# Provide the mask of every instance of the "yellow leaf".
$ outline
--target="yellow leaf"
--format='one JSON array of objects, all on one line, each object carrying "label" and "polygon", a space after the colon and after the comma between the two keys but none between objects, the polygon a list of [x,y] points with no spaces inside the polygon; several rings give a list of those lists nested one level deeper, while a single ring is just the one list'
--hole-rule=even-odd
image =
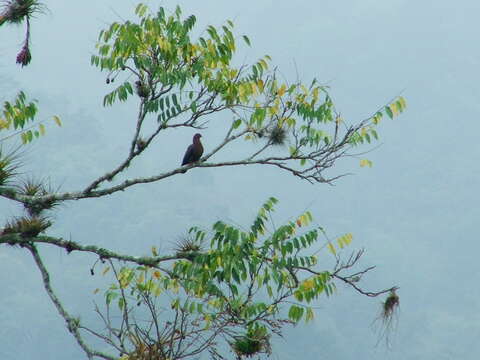
[{"label": "yellow leaf", "polygon": [[350,233],[348,233],[338,238],[337,241],[340,247],[341,248],[343,249],[344,247],[349,245],[351,242],[353,238],[353,235]]},{"label": "yellow leaf", "polygon": [[39,127],[40,134],[43,136],[44,134],[45,136],[45,126],[42,124],[40,124]]},{"label": "yellow leaf", "polygon": [[1,118],[0,119],[0,129],[4,128],[7,129],[9,128],[10,123],[5,120]]},{"label": "yellow leaf", "polygon": [[172,289],[171,287],[173,293],[177,294],[179,291],[179,286],[178,282],[174,281],[176,282],[173,282],[173,284]]},{"label": "yellow leaf", "polygon": [[143,271],[140,276],[137,278],[137,282],[138,284],[143,283],[145,279]]},{"label": "yellow leaf", "polygon": [[110,267],[108,266],[102,271],[102,275],[105,275],[110,269]]},{"label": "yellow leaf", "polygon": [[314,283],[313,279],[307,279],[309,280],[305,280],[302,284],[302,287],[306,290],[310,290],[314,287]]},{"label": "yellow leaf", "polygon": [[272,106],[268,108],[268,112],[270,116],[273,116],[277,114],[279,110],[277,105],[273,106]]},{"label": "yellow leaf", "polygon": [[312,309],[312,308],[308,307],[310,308],[307,308],[306,317],[306,322],[308,322],[314,319],[314,313]]},{"label": "yellow leaf", "polygon": [[93,293],[96,294],[101,290],[98,288],[96,288]]},{"label": "yellow leaf", "polygon": [[349,233],[345,235],[345,240],[348,246],[350,244],[353,239],[353,235],[350,233]]},{"label": "yellow leaf", "polygon": [[336,255],[336,251],[332,243],[330,241],[327,245],[330,252],[334,255]]},{"label": "yellow leaf", "polygon": [[362,159],[361,161],[360,159],[360,167],[367,167],[365,166],[372,167],[373,165],[373,164],[370,160],[366,159]]},{"label": "yellow leaf", "polygon": [[280,95],[280,97],[284,95],[286,91],[286,86],[285,84],[281,84],[283,85],[278,89],[277,93],[279,97]]},{"label": "yellow leaf", "polygon": [[268,70],[268,66],[267,62],[263,59],[260,59],[259,64],[260,62],[261,67],[262,66],[264,70]]},{"label": "yellow leaf", "polygon": [[297,291],[294,292],[294,296],[296,299],[296,300],[300,301],[304,298],[303,297],[301,292],[297,290]]},{"label": "yellow leaf", "polygon": [[55,116],[54,114],[53,119],[58,126],[61,127],[62,125],[60,118],[56,115]]},{"label": "yellow leaf", "polygon": [[263,80],[259,79],[257,82],[257,85],[261,93],[262,92],[264,91],[264,84]]},{"label": "yellow leaf", "polygon": [[241,85],[239,85],[238,90],[239,96],[242,97],[245,95],[245,90],[243,86]]},{"label": "yellow leaf", "polygon": [[157,280],[161,278],[161,273],[157,270],[153,272],[153,277],[157,279]]},{"label": "yellow leaf", "polygon": [[398,100],[402,108],[402,110],[406,108],[407,106],[407,105],[406,101],[404,97],[400,96],[399,98],[398,96]]},{"label": "yellow leaf", "polygon": [[154,246],[152,246],[151,249],[151,251],[154,256],[158,256],[158,252],[156,247]]},{"label": "yellow leaf", "polygon": [[399,110],[396,103],[391,103],[389,106],[389,107],[391,110],[394,116],[397,116],[399,114]]}]

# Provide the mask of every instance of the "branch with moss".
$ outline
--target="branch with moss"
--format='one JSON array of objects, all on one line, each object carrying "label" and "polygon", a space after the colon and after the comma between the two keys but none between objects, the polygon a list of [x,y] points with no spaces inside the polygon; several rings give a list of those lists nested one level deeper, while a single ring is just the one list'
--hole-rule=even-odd
[{"label": "branch with moss", "polygon": [[46,267],[45,266],[35,245],[31,244],[24,245],[30,252],[41,274],[45,290],[50,299],[56,308],[61,317],[64,319],[68,330],[73,336],[79,345],[86,354],[89,359],[93,359],[95,356],[106,360],[115,360],[115,357],[96,350],[91,349],[85,342],[79,331],[80,320],[71,316],[65,309],[61,302],[52,289],[50,282],[50,277]]},{"label": "branch with moss", "polygon": [[159,268],[160,270],[159,264],[163,262],[181,259],[186,259],[187,255],[155,256],[135,256],[120,254],[108,249],[103,248],[92,245],[82,245],[74,241],[42,235],[38,235],[30,238],[28,233],[0,233],[0,244],[4,244],[12,246],[17,246],[25,247],[31,244],[47,244],[62,248],[69,254],[75,251],[89,253],[97,255],[102,260],[112,259],[121,261],[134,263],[138,265]]}]

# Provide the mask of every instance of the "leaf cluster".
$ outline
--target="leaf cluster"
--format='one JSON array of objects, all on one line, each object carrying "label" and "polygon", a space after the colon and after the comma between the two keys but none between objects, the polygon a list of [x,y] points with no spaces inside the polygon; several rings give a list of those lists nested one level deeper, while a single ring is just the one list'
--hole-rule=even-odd
[{"label": "leaf cluster", "polygon": [[[131,313],[127,303],[130,296],[139,305],[145,306],[160,301],[151,299],[170,299],[170,307],[173,311],[194,319],[195,331],[220,331],[232,339],[229,344],[238,356],[246,356],[269,351],[269,334],[281,328],[279,320],[295,323],[303,319],[308,321],[314,318],[313,309],[308,305],[322,294],[331,295],[336,289],[329,271],[314,271],[318,257],[304,253],[313,247],[324,230],[317,227],[311,228],[312,216],[308,211],[271,232],[268,225],[277,200],[271,197],[260,209],[248,231],[219,221],[214,224],[209,233],[194,226],[190,231],[191,237],[179,244],[176,253],[178,257],[168,269],[142,266],[134,268],[125,266],[115,273],[117,281],[104,293],[107,306],[116,300],[121,311]],[[197,245],[205,241],[211,242],[208,251]],[[346,245],[349,241],[342,239],[339,244]],[[108,266],[103,273],[110,271]],[[157,250],[151,249],[155,256]]]},{"label": "leaf cluster", "polygon": [[[37,130],[31,130],[35,124],[28,127],[29,123],[33,123],[38,110],[37,105],[37,100],[28,101],[24,92],[20,91],[13,102],[7,101],[4,102],[0,115],[0,131],[12,129],[19,130],[13,134],[20,134],[23,145],[32,142],[34,138],[37,138],[45,134],[46,130],[43,122],[38,123],[38,127]],[[54,122],[59,126],[61,126],[61,119],[57,116],[53,116]],[[0,139],[0,142],[10,137],[11,135]]]}]

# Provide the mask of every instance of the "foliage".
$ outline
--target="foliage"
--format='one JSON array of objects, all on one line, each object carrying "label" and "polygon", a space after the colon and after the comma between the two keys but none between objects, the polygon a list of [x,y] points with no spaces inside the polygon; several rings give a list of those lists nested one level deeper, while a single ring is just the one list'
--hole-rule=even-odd
[{"label": "foliage", "polygon": [[[195,168],[246,165],[271,166],[312,183],[330,183],[342,175],[326,177],[325,172],[340,159],[353,154],[352,150],[378,139],[377,126],[385,115],[392,119],[406,109],[404,97],[398,97],[366,119],[355,122],[344,121],[337,112],[327,88],[314,79],[309,85],[279,80],[267,54],[252,65],[237,65],[234,56],[240,38],[247,47],[251,45],[248,37],[234,35],[231,21],[220,27],[207,26],[206,35],[193,38],[196,16],[183,17],[179,7],[170,15],[162,8],[153,14],[143,3],[136,7],[137,21],[115,22],[99,34],[96,54],[91,56],[91,64],[107,72],[106,82],[111,85],[121,78],[120,84],[104,97],[104,107],[128,101],[140,104],[128,153],[113,169],[107,171],[78,191],[61,192],[42,181],[19,177],[17,156],[0,152],[0,196],[22,204],[27,214],[6,222],[0,234],[0,244],[19,245],[30,252],[41,274],[45,290],[70,332],[89,359],[96,357],[109,360],[118,359],[114,352],[124,360],[181,359],[208,353],[212,359],[224,359],[228,350],[238,358],[271,353],[271,335],[280,335],[286,325],[312,320],[315,316],[314,305],[324,296],[334,295],[338,283],[343,283],[362,295],[373,297],[389,293],[381,314],[389,320],[400,302],[395,287],[373,292],[365,291],[359,284],[362,276],[374,267],[353,271],[364,251],[353,252],[345,261],[341,256],[343,249],[351,244],[353,237],[349,232],[331,241],[322,227],[312,225],[313,217],[308,211],[278,227],[271,226],[270,220],[278,199],[270,198],[263,204],[248,230],[219,220],[208,230],[194,226],[176,245],[171,254],[160,254],[153,246],[151,256],[136,256],[43,234],[52,223],[43,213],[66,201],[105,196],[141,184],[160,181]],[[91,269],[92,276],[97,262],[106,263],[103,274],[111,274],[115,282],[104,291],[105,306],[95,308],[103,323],[100,330],[88,326],[77,317],[70,315],[51,286],[48,271],[37,248],[38,244],[58,247],[69,253],[77,251],[98,257]],[[159,137],[178,127],[201,129],[213,126],[212,113],[225,113],[216,127],[225,130],[225,137],[197,162],[140,178],[129,178],[117,183],[115,177],[123,172]],[[46,132],[41,122],[36,130],[26,127],[36,117],[36,101],[29,102],[21,91],[14,102],[4,102],[0,128],[19,130],[24,144]],[[29,18],[40,3],[32,0],[11,1],[7,4],[29,4],[33,7],[23,15],[13,15],[6,10],[0,15],[0,22],[27,19],[27,38],[18,60],[23,66],[29,62]],[[215,157],[225,146],[242,139],[251,143],[239,157],[229,161],[215,162]],[[94,335],[110,348],[109,353],[96,350],[87,343],[85,334]],[[329,267],[319,259],[324,255],[335,257],[334,265]],[[154,127],[143,125],[147,117],[157,120]],[[360,166],[373,166],[369,159],[360,159]],[[54,121],[60,126],[60,119],[54,115]]]},{"label": "foliage", "polygon": [[[200,118],[213,112],[228,111],[232,114],[227,142],[242,136],[245,140],[263,140],[267,143],[248,160],[253,159],[271,145],[288,145],[290,156],[282,157],[283,163],[296,163],[283,168],[309,181],[316,182],[328,181],[319,174],[333,161],[346,153],[343,148],[369,143],[378,137],[376,127],[384,115],[393,118],[405,109],[406,103],[403,97],[399,97],[378,111],[370,118],[354,126],[347,126],[337,113],[327,88],[321,85],[314,79],[309,86],[296,82],[291,84],[278,80],[275,70],[270,70],[271,58],[267,55],[251,66],[234,66],[234,54],[237,48],[236,38],[233,32],[233,23],[229,21],[218,29],[212,26],[207,27],[207,36],[193,40],[190,35],[197,19],[193,15],[182,20],[180,7],[171,15],[167,15],[163,8],[153,15],[145,5],[141,4],[135,9],[140,22],[115,22],[107,29],[100,32],[97,48],[99,53],[91,57],[92,64],[108,72],[107,83],[112,81],[125,71],[130,74],[126,78],[135,77],[136,92],[142,100],[144,115],[154,113],[160,126],[155,134],[169,127],[183,126],[196,127],[207,124],[208,120],[199,124]],[[135,94],[130,81],[124,81],[104,97],[104,106],[110,106],[119,101],[126,101]],[[280,161],[269,159],[269,163],[280,167]],[[175,123],[176,118],[187,117],[187,121]],[[249,39],[244,36],[245,43],[250,44]]]},{"label": "foliage", "polygon": [[[104,276],[113,268],[116,281],[105,291],[105,302],[108,309],[101,318],[105,321],[105,331],[96,334],[101,338],[109,338],[108,342],[125,355],[124,359],[141,359],[140,355],[156,353],[162,358],[174,359],[193,355],[208,350],[213,358],[223,358],[222,350],[227,344],[239,358],[261,353],[270,353],[270,337],[272,333],[280,335],[283,327],[288,324],[296,324],[302,320],[309,321],[314,318],[313,302],[318,300],[322,294],[329,296],[335,292],[335,282],[349,279],[339,273],[347,268],[340,266],[329,271],[320,269],[317,252],[324,230],[319,227],[311,227],[312,215],[307,212],[277,228],[269,229],[269,219],[278,200],[271,198],[261,207],[248,232],[220,221],[215,223],[209,232],[194,227],[189,230],[193,238],[183,242],[179,251],[167,267],[125,266],[118,270],[111,262],[103,271]],[[338,247],[325,239],[332,249],[340,249],[350,244],[352,237],[350,233],[337,238]],[[195,245],[205,241],[211,243],[206,251]],[[138,317],[144,319],[146,314],[150,321],[137,321]],[[113,302],[118,306],[119,315],[112,306]],[[356,283],[360,280],[362,274],[357,272]],[[157,250],[153,247],[152,254],[157,257]],[[227,343],[218,342],[223,337]]]},{"label": "foliage", "polygon": [[[13,135],[20,134],[23,144],[30,143],[33,139],[45,134],[46,130],[43,122],[38,123],[37,130],[32,130],[33,126],[27,127],[28,124],[33,122],[37,113],[37,101],[35,100],[28,102],[24,92],[20,91],[13,102],[5,101],[3,105],[3,109],[0,115],[0,131],[4,131],[12,128],[19,131]],[[61,126],[61,119],[57,116],[53,116],[54,122],[59,126]],[[2,141],[12,136],[12,135],[0,139]]]}]

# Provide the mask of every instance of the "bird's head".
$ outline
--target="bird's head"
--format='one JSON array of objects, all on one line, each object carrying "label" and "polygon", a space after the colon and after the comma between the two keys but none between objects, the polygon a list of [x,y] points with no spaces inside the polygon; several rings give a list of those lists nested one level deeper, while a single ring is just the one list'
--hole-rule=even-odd
[{"label": "bird's head", "polygon": [[199,141],[199,139],[203,136],[199,133],[196,133],[193,138],[193,141]]}]

